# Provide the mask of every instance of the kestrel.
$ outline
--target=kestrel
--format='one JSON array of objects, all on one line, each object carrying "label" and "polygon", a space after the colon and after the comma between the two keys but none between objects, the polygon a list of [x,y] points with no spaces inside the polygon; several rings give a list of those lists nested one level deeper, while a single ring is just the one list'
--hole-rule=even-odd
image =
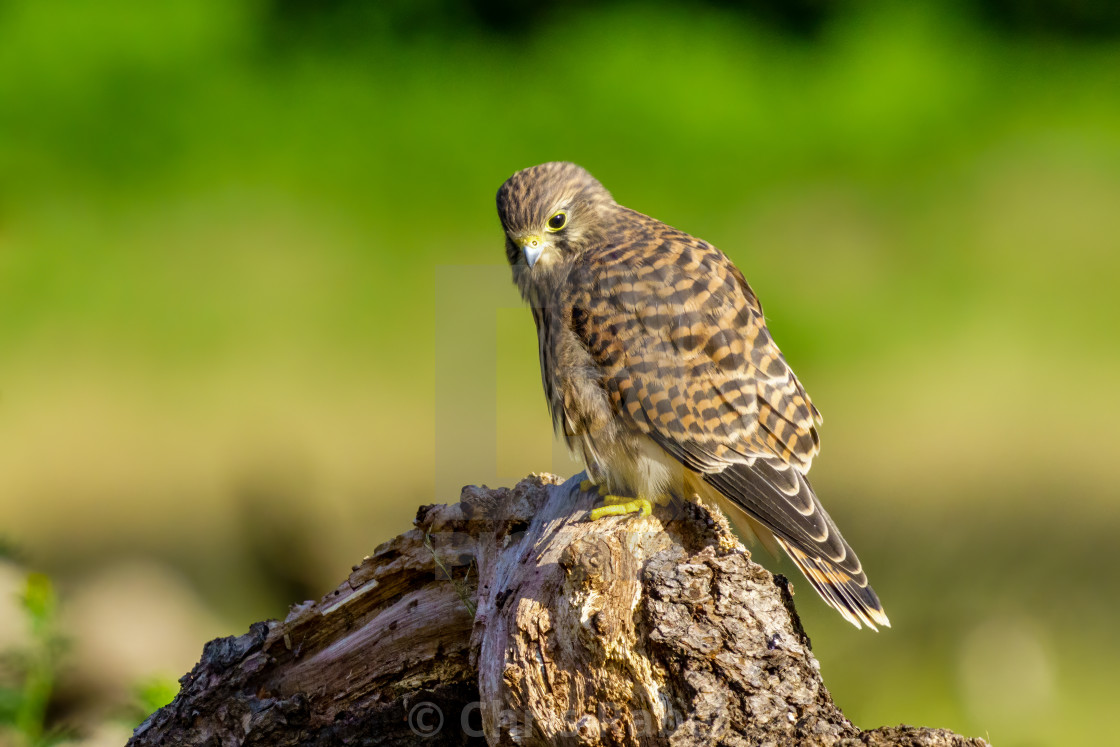
[{"label": "kestrel", "polygon": [[621,205],[583,167],[555,161],[516,172],[498,190],[497,205],[514,282],[530,306],[537,329],[543,385],[555,428],[580,458],[608,504],[592,511],[592,519],[638,511],[648,515],[654,504],[697,496],[720,507],[741,533],[784,549],[825,601],[856,627],[890,624],[856,556],[816,496],[806,476],[819,449],[817,428],[822,418],[770,336],[760,303],[741,272],[713,245]]}]

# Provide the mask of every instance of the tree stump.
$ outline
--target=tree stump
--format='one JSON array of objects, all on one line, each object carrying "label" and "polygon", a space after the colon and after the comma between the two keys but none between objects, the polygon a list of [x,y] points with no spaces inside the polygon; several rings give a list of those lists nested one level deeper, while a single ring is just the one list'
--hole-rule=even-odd
[{"label": "tree stump", "polygon": [[319,602],[295,605],[285,620],[255,623],[245,635],[211,641],[174,701],[138,726],[128,745],[574,745],[985,745],[946,731],[904,726],[861,731],[849,722],[831,700],[795,611],[787,582],[754,563],[717,512],[691,502],[678,506],[677,515],[586,520],[597,498],[579,491],[579,476],[562,484],[550,475],[533,475],[511,489],[464,488],[459,504],[420,507],[412,530],[376,548],[339,587]]}]

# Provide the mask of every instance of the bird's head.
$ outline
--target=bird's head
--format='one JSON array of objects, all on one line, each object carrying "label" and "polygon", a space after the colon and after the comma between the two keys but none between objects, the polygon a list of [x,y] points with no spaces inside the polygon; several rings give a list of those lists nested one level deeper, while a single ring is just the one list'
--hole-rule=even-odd
[{"label": "bird's head", "polygon": [[506,256],[513,269],[515,281],[525,295],[529,286],[536,284],[551,276],[589,247],[603,240],[607,213],[615,204],[609,192],[582,167],[567,162],[550,162],[519,171],[509,178],[497,192],[497,208],[506,237]]}]

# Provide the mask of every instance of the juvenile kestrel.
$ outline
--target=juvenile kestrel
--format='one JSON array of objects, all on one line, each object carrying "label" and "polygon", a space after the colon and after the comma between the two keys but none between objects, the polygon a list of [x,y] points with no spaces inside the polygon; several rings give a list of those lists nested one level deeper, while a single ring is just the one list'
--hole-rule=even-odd
[{"label": "juvenile kestrel", "polygon": [[586,466],[589,477],[611,504],[593,510],[592,518],[652,509],[651,503],[696,496],[719,505],[740,531],[772,547],[776,539],[824,600],[855,626],[890,624],[856,556],[816,497],[806,475],[819,448],[820,415],[770,336],[760,304],[741,272],[714,246],[619,204],[583,167],[555,161],[523,170],[508,178],[497,194],[497,208],[506,236],[506,253],[516,285],[531,307],[538,334],[542,381],[555,427]]}]

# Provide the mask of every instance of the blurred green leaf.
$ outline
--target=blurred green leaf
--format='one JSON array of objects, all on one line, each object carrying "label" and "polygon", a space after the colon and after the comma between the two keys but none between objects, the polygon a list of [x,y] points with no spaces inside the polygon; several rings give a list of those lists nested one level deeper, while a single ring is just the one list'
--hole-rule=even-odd
[{"label": "blurred green leaf", "polygon": [[156,711],[172,702],[180,690],[180,685],[176,680],[168,677],[152,677],[139,684],[135,690],[135,696],[137,703],[138,716],[137,721],[142,721]]},{"label": "blurred green leaf", "polygon": [[21,691],[10,687],[0,687],[0,726],[13,726],[16,722],[17,714],[19,713],[22,696]]},{"label": "blurred green leaf", "polygon": [[33,634],[37,640],[44,640],[55,618],[57,602],[52,582],[47,575],[39,573],[30,573],[27,578],[25,590],[21,601],[28,615],[28,619],[31,624]]}]

